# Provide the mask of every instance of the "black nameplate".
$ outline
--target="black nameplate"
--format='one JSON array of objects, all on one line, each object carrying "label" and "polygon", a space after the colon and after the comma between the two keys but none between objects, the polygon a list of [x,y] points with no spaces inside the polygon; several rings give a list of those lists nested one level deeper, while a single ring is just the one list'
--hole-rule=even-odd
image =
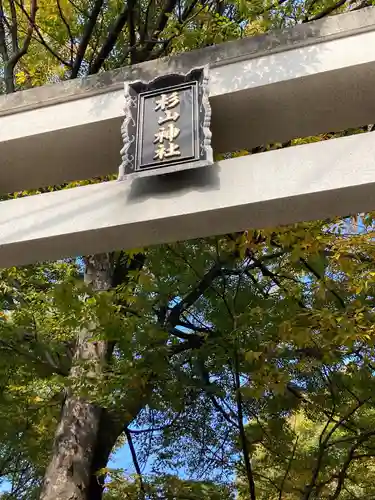
[{"label": "black nameplate", "polygon": [[194,69],[183,75],[179,74],[167,75],[148,82],[138,81],[125,84],[125,95],[126,99],[125,118],[122,128],[122,134],[124,146],[121,152],[122,156],[122,166],[120,170],[120,177],[133,173],[162,173],[212,164],[213,160],[212,156],[210,124],[211,113],[208,97],[208,69],[204,67]]}]

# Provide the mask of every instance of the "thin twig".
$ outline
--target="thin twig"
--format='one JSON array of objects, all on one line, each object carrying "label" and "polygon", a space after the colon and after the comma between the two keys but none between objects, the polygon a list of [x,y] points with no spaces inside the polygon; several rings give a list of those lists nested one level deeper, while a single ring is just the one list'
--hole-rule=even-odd
[{"label": "thin twig", "polygon": [[254,478],[250,458],[247,439],[243,421],[243,415],[242,400],[240,380],[238,354],[236,349],[234,355],[235,383],[236,393],[236,397],[238,420],[239,429],[244,461],[246,470],[249,487],[250,495],[250,500],[256,500],[256,495]]},{"label": "thin twig", "polygon": [[[45,40],[38,26],[37,26],[34,21],[33,25],[36,35],[37,33],[38,38],[35,39],[44,47],[60,62],[65,66],[67,67],[71,67],[71,64],[63,59]],[[15,0],[15,2],[19,7],[28,19],[30,23],[31,21],[32,23],[32,19],[25,9],[22,3],[17,0]]]},{"label": "thin twig", "polygon": [[87,20],[87,21],[82,39],[78,47],[76,57],[72,67],[71,76],[72,80],[77,77],[89,43],[91,39],[95,26],[103,5],[104,0],[96,0],[94,4],[93,8]]},{"label": "thin twig", "polygon": [[14,0],[9,0],[9,4],[11,13],[12,23],[10,27],[11,36],[12,40],[12,47],[13,53],[14,53],[18,52],[19,48],[18,37],[18,32],[17,34],[18,26],[17,15],[15,7]]},{"label": "thin twig", "polygon": [[27,15],[29,21],[27,30],[25,38],[23,43],[22,48],[15,52],[9,60],[9,64],[13,69],[17,63],[26,53],[30,44],[35,25],[35,20],[38,7],[37,6],[37,0],[31,0],[30,15]]},{"label": "thin twig", "polygon": [[98,72],[102,67],[105,61],[108,57],[113,49],[117,41],[120,34],[126,23],[128,16],[128,8],[125,2],[123,8],[113,25],[109,32],[109,33],[98,54],[90,66],[89,70],[89,74],[94,74]]},{"label": "thin twig", "polygon": [[322,11],[311,17],[312,18],[305,19],[301,22],[305,23],[321,19],[327,16],[345,4],[347,0],[339,0],[337,3],[328,7]]},{"label": "thin twig", "polygon": [[294,444],[291,456],[289,460],[288,465],[285,472],[280,488],[279,495],[279,500],[282,500],[282,495],[284,488],[285,483],[290,471],[295,454],[299,437],[300,436],[297,436]]},{"label": "thin twig", "polygon": [[140,489],[143,495],[143,498],[145,498],[146,493],[143,481],[142,474],[137,457],[136,451],[133,442],[131,434],[128,428],[124,428],[126,429],[124,431],[126,436],[131,454],[134,467],[138,476],[140,487]]},{"label": "thin twig", "polygon": [[128,0],[128,25],[129,35],[130,57],[130,65],[136,64],[137,60],[137,49],[135,29],[135,16],[136,0]]},{"label": "thin twig", "polygon": [[311,480],[307,487],[303,500],[309,500],[313,491],[320,472],[325,451],[331,437],[341,425],[341,423],[347,420],[362,406],[371,398],[366,398],[366,399],[358,403],[343,417],[332,427],[323,439],[323,436],[328,428],[329,423],[333,420],[329,420],[325,427],[320,435],[319,442],[319,452],[315,468],[314,468]]},{"label": "thin twig", "polygon": [[4,13],[2,0],[0,0],[0,54],[3,60],[4,67],[6,65],[9,59],[8,51],[6,41],[6,37],[4,25],[5,15]]},{"label": "thin twig", "polygon": [[70,61],[71,65],[73,65],[74,51],[74,39],[69,23],[68,23],[64,14],[62,10],[60,0],[56,0],[56,1],[58,8],[60,17],[63,22],[65,26],[70,39]]},{"label": "thin twig", "polygon": [[324,279],[324,277],[319,274],[305,259],[301,257],[299,260],[308,271],[310,272],[318,279],[322,282],[327,290],[328,291],[335,297],[338,303],[342,309],[345,309],[346,307],[345,301],[343,299],[335,290],[328,286]]}]

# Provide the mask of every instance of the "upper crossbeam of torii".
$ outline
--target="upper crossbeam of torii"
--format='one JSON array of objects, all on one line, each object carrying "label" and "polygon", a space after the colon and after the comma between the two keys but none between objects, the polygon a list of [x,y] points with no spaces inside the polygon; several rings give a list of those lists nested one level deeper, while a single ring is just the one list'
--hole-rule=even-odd
[{"label": "upper crossbeam of torii", "polygon": [[[253,148],[258,145],[360,126],[375,121],[375,8],[334,16],[279,32],[228,43],[87,78],[34,89],[0,97],[0,194],[85,179],[117,172],[120,164],[121,126],[124,119],[124,81],[150,80],[166,73],[185,73],[195,67],[209,66],[208,93],[212,111],[211,131],[214,153]],[[134,248],[159,243],[353,213],[375,209],[375,135],[366,133],[221,161],[211,166],[170,175],[112,181],[7,201],[0,202],[0,267],[125,248]]]}]

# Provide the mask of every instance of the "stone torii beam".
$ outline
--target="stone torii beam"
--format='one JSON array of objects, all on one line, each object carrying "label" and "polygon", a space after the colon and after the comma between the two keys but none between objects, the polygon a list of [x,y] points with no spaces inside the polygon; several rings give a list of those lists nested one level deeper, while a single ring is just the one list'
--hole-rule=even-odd
[{"label": "stone torii beam", "polygon": [[[29,90],[0,98],[0,194],[116,173],[120,163],[121,136],[120,129],[123,118],[123,81],[152,78],[175,70],[188,71],[191,67],[210,64],[210,100],[212,108],[213,147],[216,152],[223,152],[330,131],[336,131],[373,122],[375,115],[374,81],[375,77],[375,8],[331,17],[280,32],[228,43],[87,78]],[[375,139],[368,133],[249,156],[221,161],[210,167],[178,173],[171,176],[108,182],[7,201],[0,203],[0,267],[34,262],[34,261],[148,245],[241,230],[359,212],[374,209],[373,193],[375,182]]]}]

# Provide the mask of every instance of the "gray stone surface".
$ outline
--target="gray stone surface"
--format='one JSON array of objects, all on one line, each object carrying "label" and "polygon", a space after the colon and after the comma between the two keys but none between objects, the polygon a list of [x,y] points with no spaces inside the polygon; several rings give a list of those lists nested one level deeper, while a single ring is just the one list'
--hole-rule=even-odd
[{"label": "gray stone surface", "polygon": [[191,67],[209,64],[214,67],[245,58],[258,57],[263,54],[275,53],[298,47],[342,37],[367,31],[374,30],[375,22],[375,7],[370,7],[365,9],[340,15],[331,16],[311,23],[301,24],[287,30],[271,32],[265,35],[246,38],[238,41],[229,42],[186,53],[172,57],[168,57],[113,71],[101,73],[97,75],[40,87],[0,97],[0,115],[19,112],[38,107],[50,105],[106,92],[120,88],[125,80],[149,80],[166,73],[188,71]]},{"label": "gray stone surface", "polygon": [[0,203],[0,267],[28,264],[38,261],[124,249],[142,248],[151,245],[250,229],[272,227],[296,222],[364,212],[374,208],[373,194],[375,187],[375,147],[374,134],[357,135],[221,161],[212,166],[180,172],[175,175],[130,179],[119,182],[107,182],[17,199]]}]

